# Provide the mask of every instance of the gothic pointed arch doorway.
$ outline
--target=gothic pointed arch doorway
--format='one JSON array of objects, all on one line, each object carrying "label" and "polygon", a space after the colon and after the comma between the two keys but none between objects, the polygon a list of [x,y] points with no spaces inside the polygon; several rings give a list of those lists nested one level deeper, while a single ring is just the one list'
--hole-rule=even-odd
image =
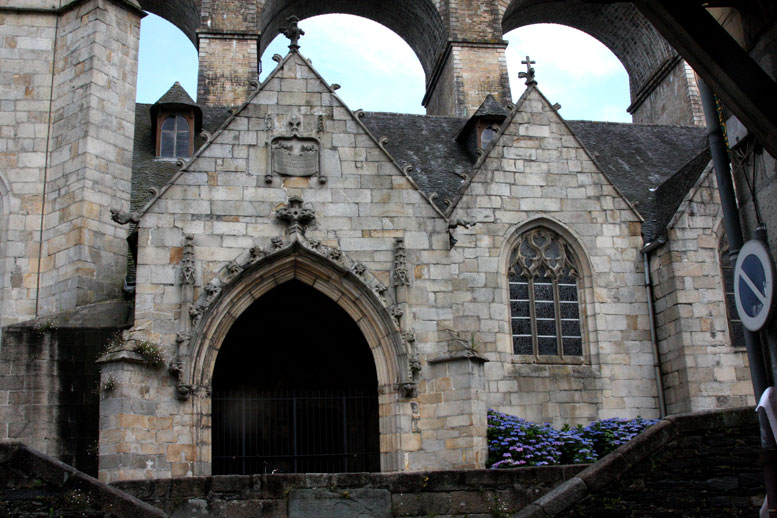
[{"label": "gothic pointed arch doorway", "polygon": [[226,337],[216,360],[212,384],[213,474],[227,474],[380,471],[380,453],[378,415],[378,383],[376,370],[369,346],[359,327],[344,310],[324,294],[296,280],[290,280],[268,292],[251,305],[235,322]]}]

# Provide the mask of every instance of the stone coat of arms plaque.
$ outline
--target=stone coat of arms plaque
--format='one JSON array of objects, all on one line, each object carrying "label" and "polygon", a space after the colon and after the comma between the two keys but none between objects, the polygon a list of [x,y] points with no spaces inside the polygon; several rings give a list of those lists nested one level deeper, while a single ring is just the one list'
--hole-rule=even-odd
[{"label": "stone coat of arms plaque", "polygon": [[290,137],[277,137],[271,141],[271,163],[272,173],[283,176],[304,177],[313,176],[320,173],[320,145],[317,139],[294,136]]}]

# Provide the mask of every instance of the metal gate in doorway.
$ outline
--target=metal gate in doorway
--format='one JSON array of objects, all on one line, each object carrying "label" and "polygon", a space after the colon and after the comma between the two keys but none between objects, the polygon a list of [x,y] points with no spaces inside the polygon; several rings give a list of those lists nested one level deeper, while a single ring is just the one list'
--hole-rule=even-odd
[{"label": "metal gate in doorway", "polygon": [[236,390],[214,391],[212,396],[213,474],[300,473],[325,473],[380,471],[378,429],[377,395],[375,390],[355,389],[331,389],[327,390],[298,390],[276,391]]}]

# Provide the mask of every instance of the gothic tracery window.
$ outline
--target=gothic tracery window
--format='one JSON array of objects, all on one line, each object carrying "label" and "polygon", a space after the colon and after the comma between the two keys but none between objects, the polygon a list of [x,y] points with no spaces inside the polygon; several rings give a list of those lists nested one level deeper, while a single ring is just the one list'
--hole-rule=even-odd
[{"label": "gothic tracery window", "polygon": [[531,355],[539,361],[553,357],[579,359],[584,355],[579,294],[579,270],[569,246],[559,235],[545,228],[535,228],[521,235],[513,251],[509,276],[511,323],[514,353],[521,355]]}]

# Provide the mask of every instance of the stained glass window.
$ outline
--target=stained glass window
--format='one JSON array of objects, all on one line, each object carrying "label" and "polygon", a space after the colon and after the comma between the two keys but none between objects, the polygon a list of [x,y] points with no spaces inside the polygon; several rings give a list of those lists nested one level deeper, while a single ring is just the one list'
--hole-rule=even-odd
[{"label": "stained glass window", "polygon": [[539,228],[528,231],[521,236],[514,250],[509,274],[511,325],[515,354],[531,355],[540,360],[544,357],[583,357],[583,342],[580,312],[578,269],[575,264],[573,254],[562,238],[550,230]]}]

